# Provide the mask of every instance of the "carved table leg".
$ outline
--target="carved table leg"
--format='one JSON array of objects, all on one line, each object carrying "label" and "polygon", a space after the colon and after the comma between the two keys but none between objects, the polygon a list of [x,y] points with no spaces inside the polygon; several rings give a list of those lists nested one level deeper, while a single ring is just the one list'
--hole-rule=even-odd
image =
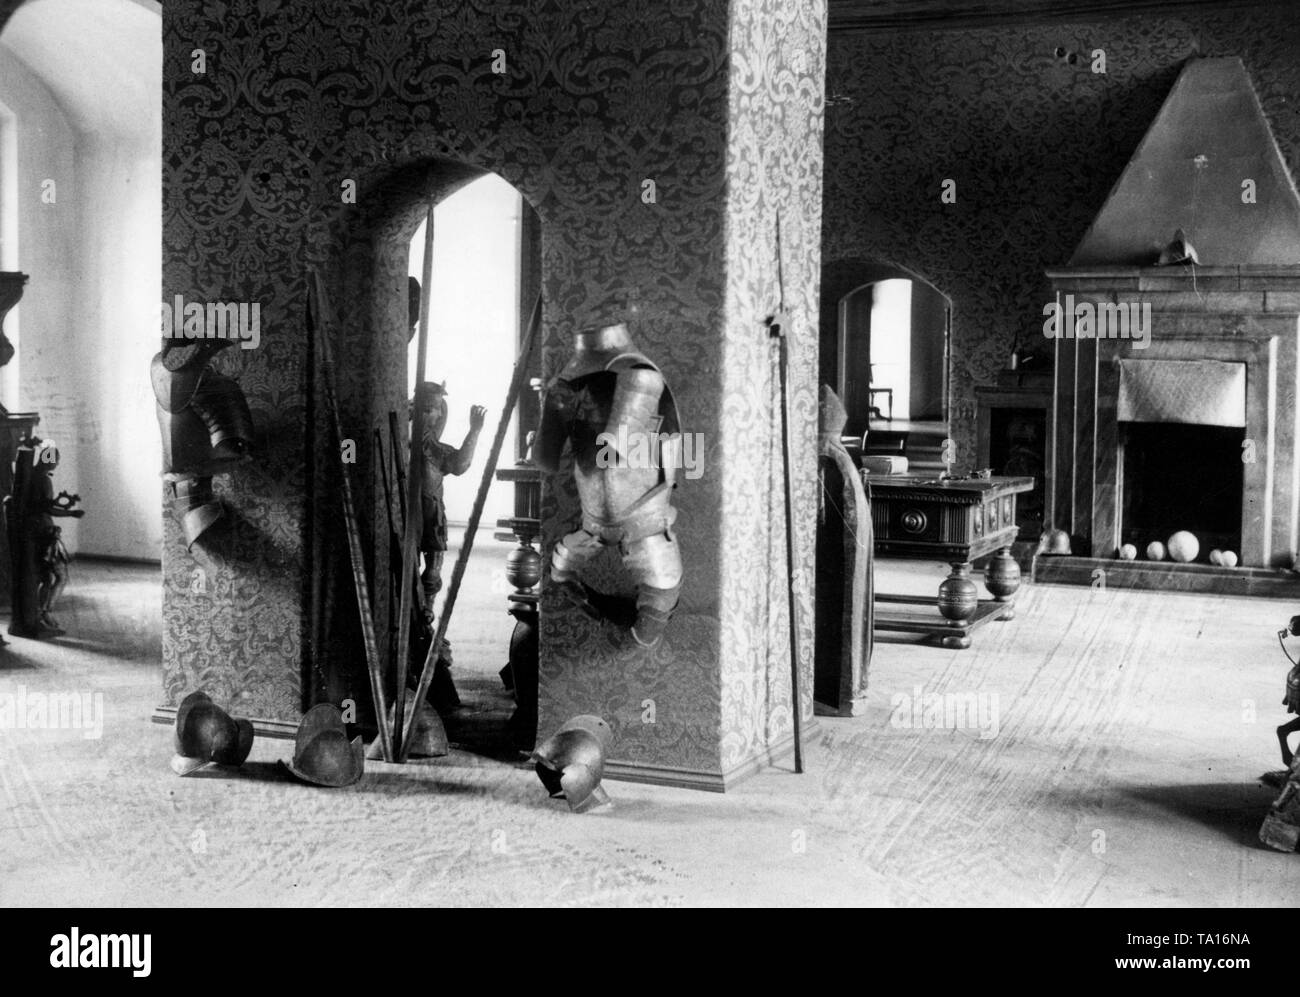
[{"label": "carved table leg", "polygon": [[997,601],[1008,603],[1007,608],[997,619],[1004,621],[1015,619],[1014,596],[1020,586],[1021,572],[1017,562],[1011,555],[1009,547],[1003,547],[991,558],[985,570],[985,586]]},{"label": "carved table leg", "polygon": [[[978,592],[975,584],[969,577],[971,562],[953,562],[951,574],[940,584],[937,603],[940,614],[950,621],[953,626],[964,627],[978,606]],[[971,638],[964,634],[953,634],[942,637],[942,646],[951,649],[964,649],[971,646]]]}]

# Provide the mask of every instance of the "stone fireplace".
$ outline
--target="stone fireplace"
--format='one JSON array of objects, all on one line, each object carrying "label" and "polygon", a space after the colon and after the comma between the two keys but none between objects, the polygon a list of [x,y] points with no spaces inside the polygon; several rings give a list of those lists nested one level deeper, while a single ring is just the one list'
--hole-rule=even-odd
[{"label": "stone fireplace", "polygon": [[[1132,339],[1057,340],[1047,520],[1071,534],[1075,555],[1111,559],[1125,541],[1140,547],[1181,529],[1200,530],[1202,563],[1211,547],[1234,549],[1247,567],[1291,567],[1296,557],[1300,466],[1296,400],[1300,352],[1300,267],[1196,267],[1194,273],[1157,268],[1072,268],[1049,273],[1059,296],[1071,294],[1077,303],[1134,303],[1151,308],[1150,342],[1144,350]],[[1151,496],[1162,477],[1169,493],[1163,498]],[[1237,509],[1238,524],[1225,520],[1225,508]],[[1163,506],[1171,517],[1163,525],[1155,518]]]},{"label": "stone fireplace", "polygon": [[[1073,557],[1039,557],[1034,576],[1041,580],[1095,583],[1095,567],[1104,562],[1108,583],[1252,593],[1296,585],[1290,570],[1300,549],[1300,436],[1296,405],[1300,376],[1300,200],[1240,59],[1190,61],[1068,266],[1047,272],[1056,299],[1045,306],[1044,334],[1053,340],[1055,365],[1049,427],[1046,522],[1070,534]],[[1146,559],[1146,545],[1182,529],[1197,535],[1201,551],[1190,565]],[[1215,548],[1239,554],[1240,568],[1210,566],[1207,555]],[[1135,563],[1115,560],[1126,542],[1140,551]]]}]

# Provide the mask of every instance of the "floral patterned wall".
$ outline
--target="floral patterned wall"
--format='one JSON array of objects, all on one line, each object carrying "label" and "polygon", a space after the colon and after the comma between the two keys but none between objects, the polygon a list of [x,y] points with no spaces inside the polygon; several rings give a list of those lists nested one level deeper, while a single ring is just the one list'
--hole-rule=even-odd
[{"label": "floral patterned wall", "polygon": [[[731,61],[731,132],[728,151],[727,311],[724,350],[723,464],[725,473],[722,595],[724,770],[732,771],[760,753],[788,746],[792,733],[790,688],[789,591],[794,586],[797,598],[802,714],[812,718],[813,586],[815,518],[803,514],[817,508],[817,319],[821,230],[823,85],[826,27],[825,4],[745,0],[735,4]],[[779,417],[780,394],[775,355],[764,321],[780,309],[786,313],[790,374],[789,406],[793,449],[796,564],[787,568],[784,480]]]},{"label": "floral patterned wall", "polygon": [[[898,263],[924,276],[953,298],[949,432],[958,445],[958,464],[969,464],[975,451],[974,387],[991,382],[1017,343],[1041,348],[1042,305],[1050,298],[1043,270],[1066,263],[1168,94],[1184,61],[1195,56],[1242,56],[1293,176],[1300,167],[1300,22],[1289,5],[1264,5],[1232,11],[1133,16],[1088,22],[878,33],[859,31],[832,34],[828,51],[823,263],[834,268],[854,260]],[[833,330],[822,329],[823,373],[834,366]],[[942,180],[956,180],[957,203],[940,202]],[[1105,54],[1105,74],[1091,71],[1098,48]]]},{"label": "floral patterned wall", "polygon": [[[704,477],[681,482],[677,531],[687,565],[682,601],[671,635],[651,654],[621,651],[611,631],[543,601],[542,731],[580,712],[599,712],[615,726],[620,762],[707,783],[764,751],[781,694],[735,693],[724,710],[721,681],[767,686],[765,658],[781,655],[720,634],[720,615],[732,585],[767,592],[766,507],[724,499],[770,469],[745,422],[755,397],[734,408],[726,389],[764,375],[766,358],[747,343],[730,371],[732,343],[766,301],[775,258],[770,248],[738,250],[746,224],[771,243],[769,218],[740,219],[738,194],[761,175],[783,192],[783,226],[792,304],[807,312],[796,326],[800,460],[812,468],[816,360],[807,281],[816,279],[823,10],[790,16],[778,4],[666,1],[629,5],[570,0],[471,0],[453,5],[349,0],[280,3],[179,0],[164,11],[164,295],[262,302],[262,347],[227,351],[221,362],[241,379],[261,434],[256,459],[217,483],[235,515],[210,544],[189,553],[170,524],[165,555],[164,683],[170,702],[199,686],[251,716],[296,721],[307,700],[361,689],[360,673],[322,669],[321,635],[337,632],[321,613],[346,614],[342,524],[321,465],[328,449],[305,323],[306,267],[322,266],[348,328],[338,343],[345,421],[363,442],[392,401],[401,309],[383,303],[382,285],[398,282],[371,244],[407,230],[409,205],[397,197],[388,213],[340,203],[341,182],[356,179],[360,199],[405,176],[422,177],[446,160],[498,172],[520,190],[542,218],[544,372],[557,371],[581,328],[626,319],[643,351],[659,363],[679,400],[687,430],[704,434]],[[574,489],[560,479],[544,495],[545,541],[552,542],[577,518]],[[786,119],[805,141],[779,153],[768,148]],[[777,25],[804,32],[813,52],[796,58],[797,38],[780,39]],[[621,569],[610,563],[606,579],[619,587]],[[362,514],[374,524],[373,489]],[[206,56],[205,72],[195,72],[196,49]],[[741,552],[724,556],[724,533]]]}]

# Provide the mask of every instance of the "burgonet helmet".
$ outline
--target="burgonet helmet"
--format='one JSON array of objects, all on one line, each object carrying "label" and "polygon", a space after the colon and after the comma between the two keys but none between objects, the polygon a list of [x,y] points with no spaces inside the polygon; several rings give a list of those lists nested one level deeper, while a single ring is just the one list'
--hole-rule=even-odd
[{"label": "burgonet helmet", "polygon": [[606,757],[613,740],[612,730],[604,720],[595,715],[580,715],[566,722],[556,733],[539,744],[531,755],[537,774],[552,798],[563,796],[573,812],[580,814],[610,801],[600,784]]},{"label": "burgonet helmet", "polygon": [[1050,528],[1041,534],[1036,553],[1040,555],[1059,556],[1067,556],[1072,554],[1072,548],[1069,534],[1058,528]]},{"label": "burgonet helmet", "polygon": [[[443,722],[437,711],[426,701],[421,701],[413,706],[417,714],[408,753],[409,757],[440,757],[449,754],[449,743]],[[371,760],[382,760],[382,747],[377,737],[367,749],[365,757]],[[395,728],[395,717],[396,703],[389,708],[389,722],[390,730]],[[412,708],[408,701],[408,709]]]},{"label": "burgonet helmet", "polygon": [[204,693],[200,691],[187,695],[178,707],[175,724],[175,753],[171,761],[171,767],[178,775],[186,776],[209,764],[237,767],[243,763],[251,751],[254,736],[251,722],[245,719],[235,719],[217,705]]},{"label": "burgonet helmet", "polygon": [[311,708],[303,717],[296,735],[294,758],[291,762],[281,763],[297,778],[311,784],[334,788],[351,785],[359,781],[364,771],[364,751],[361,736],[348,741],[345,724],[338,706],[323,702]]}]

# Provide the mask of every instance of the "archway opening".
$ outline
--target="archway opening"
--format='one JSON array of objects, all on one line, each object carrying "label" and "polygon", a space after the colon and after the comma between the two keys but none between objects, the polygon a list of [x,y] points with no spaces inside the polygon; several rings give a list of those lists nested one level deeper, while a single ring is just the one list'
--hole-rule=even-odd
[{"label": "archway opening", "polygon": [[[52,527],[31,516],[23,529],[57,536],[69,556],[85,561],[72,572],[66,595],[44,583],[31,594],[33,572],[58,572],[59,548],[46,544],[34,559],[20,552],[21,538],[0,537],[0,603],[13,610],[12,633],[25,637],[61,637],[156,662],[159,643],[156,580],[164,540],[159,498],[160,442],[148,374],[150,358],[157,349],[161,269],[162,20],[160,4],[151,0],[44,0],[15,6],[0,35],[0,270],[21,295],[3,326],[16,352],[0,374],[0,493],[18,492],[12,473],[15,459],[29,460],[23,439],[40,438],[59,459],[53,475],[26,475],[23,482],[77,495],[83,518],[54,512]],[[127,634],[118,629],[123,601],[149,607]],[[11,604],[12,591],[29,593]]]},{"label": "archway opening", "polygon": [[882,430],[895,429],[894,423],[947,424],[948,348],[951,311],[949,299],[932,285],[897,267],[884,267],[839,299],[837,324],[839,389],[850,419],[845,431],[859,434],[875,425]]},{"label": "archway opening", "polygon": [[[327,269],[342,335],[336,345],[344,423],[368,431],[353,472],[368,505],[362,512],[374,617],[391,705],[398,689],[403,574],[410,569],[417,615],[407,619],[406,697],[423,667],[429,637],[442,614],[521,346],[540,283],[540,221],[522,194],[494,172],[447,160],[429,159],[394,168],[359,185],[357,212],[346,221]],[[515,486],[492,474],[448,632],[454,672],[435,678],[430,698],[455,730],[454,714],[472,717],[470,736],[456,729],[457,742],[510,750],[508,722],[515,705],[501,673],[510,653],[514,588],[505,577],[513,536],[499,528],[516,511]],[[346,552],[331,540],[338,513],[325,449],[317,449],[315,556],[327,581],[319,607],[318,653],[304,685],[304,703],[370,698],[363,656],[333,651],[356,646],[354,599]],[[427,217],[433,212],[432,278],[427,291],[429,329],[424,382],[434,387],[446,419],[438,424],[433,447],[416,384],[416,352]],[[526,387],[511,413],[505,440],[491,468],[512,468],[536,419],[535,394]],[[421,475],[422,491],[436,491],[436,506],[410,507],[402,486],[413,454],[411,437],[416,431],[423,457],[440,463],[437,473]],[[406,509],[418,508],[423,539],[413,562],[405,548]],[[540,375],[540,347],[529,357],[528,376]],[[470,433],[474,406],[485,409],[477,433]],[[425,623],[419,626],[420,600],[427,597]],[[362,726],[377,723],[372,712]],[[440,531],[439,543],[425,542]]]}]

